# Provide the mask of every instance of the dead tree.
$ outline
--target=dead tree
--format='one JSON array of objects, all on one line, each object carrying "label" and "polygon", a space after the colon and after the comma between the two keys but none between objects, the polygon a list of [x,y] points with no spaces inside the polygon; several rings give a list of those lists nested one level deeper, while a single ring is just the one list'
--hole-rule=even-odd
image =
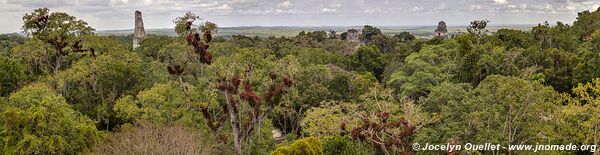
[{"label": "dead tree", "polygon": [[[250,65],[245,72],[243,79],[240,79],[238,75],[236,75],[230,78],[224,78],[217,81],[216,88],[224,95],[225,104],[221,104],[221,115],[214,115],[210,113],[207,107],[201,107],[201,110],[206,120],[207,124],[211,130],[217,132],[223,127],[225,120],[224,118],[228,118],[232,129],[231,133],[233,138],[236,154],[242,154],[242,143],[245,141],[251,141],[253,131],[259,130],[260,125],[263,121],[273,110],[275,105],[279,104],[287,89],[293,85],[293,81],[287,77],[282,78],[279,82],[277,74],[271,73],[270,76],[271,81],[267,90],[267,91],[262,98],[255,93],[252,88],[249,77],[253,69],[253,65]],[[242,103],[248,104],[246,109],[242,109]],[[239,88],[241,84],[243,84],[243,88]],[[242,118],[246,114],[247,119]]]}]

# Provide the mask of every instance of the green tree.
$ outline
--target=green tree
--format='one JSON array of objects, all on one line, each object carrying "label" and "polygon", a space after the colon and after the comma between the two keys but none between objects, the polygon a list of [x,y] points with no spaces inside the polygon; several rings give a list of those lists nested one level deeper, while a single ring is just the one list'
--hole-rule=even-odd
[{"label": "green tree", "polygon": [[396,44],[397,42],[398,44],[399,40],[398,38],[382,34],[373,36],[372,35],[372,39],[370,43],[368,44],[377,46],[380,52],[383,53],[391,53],[395,50]]},{"label": "green tree", "polygon": [[17,33],[11,33],[9,34],[0,34],[0,56],[9,56],[11,53],[11,48],[20,44],[22,44],[29,39]]},{"label": "green tree", "polygon": [[[435,122],[421,132],[417,142],[444,142],[454,141],[460,143],[498,143],[504,145],[520,144],[543,143],[549,143],[556,142],[558,135],[552,120],[558,119],[556,113],[559,108],[555,101],[559,96],[552,88],[535,81],[528,81],[513,77],[507,77],[495,75],[491,75],[481,82],[476,88],[471,91],[467,87],[459,85],[447,85],[435,91],[446,95],[442,97],[429,97],[429,99],[421,100],[427,103],[446,103],[447,105],[441,106],[439,116],[439,122]],[[455,90],[458,96],[453,96],[453,94],[443,93],[445,89]]]},{"label": "green tree", "polygon": [[260,41],[260,38],[252,38],[245,35],[233,35],[231,41],[232,42],[239,46],[243,48],[248,47],[256,46],[257,42]]},{"label": "green tree", "polygon": [[309,38],[318,42],[321,42],[327,39],[328,37],[328,36],[327,32],[323,31],[312,31],[314,32],[309,32],[303,35],[299,35],[297,36],[302,37],[304,36]]},{"label": "green tree", "polygon": [[134,49],[142,55],[153,58],[153,59],[158,60],[159,55],[158,51],[162,49],[175,40],[173,39],[175,38],[163,35],[147,35],[141,43],[140,46],[141,47]]},{"label": "green tree", "polygon": [[59,83],[58,91],[62,92],[71,104],[73,104],[75,109],[88,116],[98,121],[100,127],[104,129],[111,129],[123,121],[115,118],[115,114],[112,109],[117,99],[124,95],[135,95],[140,91],[150,87],[155,83],[159,83],[167,80],[168,76],[164,69],[164,64],[154,61],[149,62],[144,60],[136,53],[121,51],[117,51],[101,55],[95,58],[85,57],[78,61],[70,68],[60,73],[60,76],[63,77]]},{"label": "green tree", "polygon": [[532,44],[533,44],[533,40],[528,33],[520,30],[506,29],[500,29],[493,33],[493,34],[491,38],[491,43],[492,41],[495,45],[504,46],[508,49],[515,48],[526,48]]},{"label": "green tree", "polygon": [[551,28],[548,22],[546,21],[545,20],[544,24],[538,24],[538,26],[532,28],[532,31],[533,39],[538,42],[537,43],[540,47],[542,49],[546,49],[552,47],[553,47],[553,42],[551,33],[550,35],[550,30]]},{"label": "green tree", "polygon": [[600,122],[600,78],[595,78],[590,83],[580,84],[576,87],[572,89],[573,97],[568,94],[563,94],[563,103],[565,106],[561,108],[558,123],[561,137],[564,142],[580,144],[593,144],[597,145],[600,144]]},{"label": "green tree", "polygon": [[557,22],[556,25],[550,28],[548,33],[551,35],[549,39],[547,39],[551,41],[550,44],[552,48],[556,48],[567,51],[574,51],[577,47],[578,43],[579,43],[577,35],[573,35],[573,27],[570,26],[561,22]]},{"label": "green tree", "polygon": [[410,33],[405,31],[402,32],[398,34],[394,35],[394,37],[398,38],[400,42],[410,42],[416,39],[416,37]]},{"label": "green tree", "polygon": [[600,44],[600,31],[593,34],[592,39],[588,42],[581,44],[581,47],[577,49],[575,57],[577,64],[574,65],[573,72],[573,83],[586,83],[590,81],[596,77],[600,77],[600,53],[598,53],[600,46],[597,44]]},{"label": "green tree", "polygon": [[12,59],[17,60],[22,63],[26,65],[26,73],[34,78],[40,75],[46,75],[52,73],[53,69],[51,61],[51,54],[44,43],[38,39],[32,38],[21,44],[14,47],[10,56]]},{"label": "green tree", "polygon": [[369,25],[365,25],[362,30],[362,34],[365,43],[367,44],[371,42],[373,36],[379,35],[382,34],[381,30],[375,27]]},{"label": "green tree", "polygon": [[467,31],[468,33],[477,37],[477,43],[479,44],[483,43],[483,41],[489,32],[490,31],[486,29],[487,26],[490,21],[486,19],[484,20],[478,20],[472,21],[468,27],[467,26]]},{"label": "green tree", "polygon": [[574,79],[573,72],[574,64],[576,63],[576,59],[574,59],[574,53],[560,49],[555,48],[551,48],[545,51],[546,57],[541,61],[544,68],[540,71],[544,76],[544,83],[551,86],[556,90],[560,92],[567,92],[574,86],[573,81],[574,83],[573,77]]},{"label": "green tree", "polygon": [[26,87],[11,95],[7,102],[0,104],[0,137],[2,137],[0,144],[3,154],[77,154],[88,149],[99,140],[104,137],[104,133],[97,131],[93,121],[78,112],[73,110],[62,96],[56,94],[47,86],[41,83],[37,83]]},{"label": "green tree", "polygon": [[0,55],[0,96],[7,96],[26,81],[27,77],[25,73],[25,65],[24,65],[17,61],[12,60],[9,58]]},{"label": "green tree", "polygon": [[321,143],[320,139],[313,137],[307,137],[309,138],[304,138],[296,140],[291,144],[288,146],[283,146],[279,147],[270,154],[272,155],[322,155],[323,153],[322,143]]},{"label": "green tree", "polygon": [[522,144],[528,142],[546,142],[554,140],[556,132],[553,126],[549,123],[553,118],[558,107],[554,102],[558,95],[551,87],[544,86],[538,82],[531,82],[512,77],[493,76],[489,76],[472,92],[478,95],[465,102],[472,105],[480,104],[478,112],[472,112],[470,115],[472,123],[477,130],[476,133],[482,133],[474,137],[476,141],[482,142],[487,141],[495,141],[499,143],[509,144]]},{"label": "green tree", "polygon": [[470,83],[475,86],[483,79],[477,79],[479,78],[476,73],[478,72],[476,67],[476,63],[480,58],[480,54],[483,53],[482,49],[478,45],[477,41],[477,37],[467,34],[462,34],[453,39],[456,44],[456,49],[458,53],[456,57],[458,57],[458,67],[459,71],[457,77],[460,82],[466,82]]},{"label": "green tree", "polygon": [[418,52],[413,53],[404,59],[404,65],[390,76],[389,80],[387,81],[387,85],[395,89],[399,96],[406,96],[417,100],[420,96],[427,95],[432,87],[446,81],[450,81],[456,71],[456,66],[452,57],[454,51],[448,50],[441,45],[437,45],[435,46],[426,46]]},{"label": "green tree", "polygon": [[[322,101],[335,99],[336,94],[332,92],[328,86],[332,80],[334,73],[323,65],[309,65],[311,66],[302,67],[297,75],[294,87],[290,88],[290,92],[298,92],[291,94],[290,102],[287,102],[280,106],[275,107],[272,115],[270,116],[274,125],[285,133],[291,133],[300,135],[301,127],[301,122],[304,117],[305,112],[311,107],[318,106]],[[348,84],[342,87],[348,88]]]},{"label": "green tree", "polygon": [[347,63],[348,63],[349,68],[354,71],[364,71],[373,73],[377,79],[381,81],[384,69],[385,63],[385,62],[382,55],[376,46],[361,46],[358,50],[353,53]]},{"label": "green tree", "polygon": [[93,34],[94,29],[88,26],[87,22],[78,19],[65,13],[59,12],[49,13],[49,8],[39,8],[30,13],[27,13],[23,18],[24,24],[22,27],[25,33],[33,35],[33,37],[42,41],[52,46],[55,51],[55,60],[54,71],[56,74],[61,67],[62,62],[61,57],[68,54],[65,48],[70,44],[74,44],[77,42],[77,38],[84,35]]},{"label": "green tree", "polygon": [[[291,97],[296,96],[298,92],[293,89],[295,82],[291,79],[296,79],[299,72],[299,64],[297,59],[292,56],[277,60],[270,50],[249,48],[245,48],[238,51],[226,54],[217,58],[214,64],[205,67],[201,75],[206,77],[200,78],[209,82],[200,84],[206,86],[204,89],[214,91],[218,94],[216,102],[210,102],[206,105],[200,107],[209,128],[217,135],[221,131],[231,136],[233,144],[228,146],[234,150],[236,154],[242,154],[244,151],[253,152],[255,148],[260,148],[255,140],[258,137],[256,133],[265,133],[262,128],[270,126],[272,124],[265,124],[277,106],[284,105],[290,105]],[[223,117],[228,118],[224,121],[219,120]]]},{"label": "green tree", "polygon": [[[142,91],[135,96],[124,96],[117,100],[113,110],[115,111],[117,116],[128,122],[135,122],[145,120],[153,123],[171,125],[175,124],[197,128],[205,127],[203,124],[202,114],[193,107],[199,107],[201,102],[197,99],[204,99],[204,102],[210,101],[211,97],[214,101],[215,97],[210,96],[211,92],[193,93],[199,95],[187,96],[185,94],[179,86],[179,84],[171,82],[166,84],[157,84],[153,87],[147,90]],[[192,92],[201,92],[190,85],[186,87]],[[216,95],[213,92],[212,95]]]},{"label": "green tree", "polygon": [[328,137],[323,138],[322,142],[323,148],[323,154],[326,155],[364,155],[373,152],[359,143],[353,141],[349,137],[345,136],[330,136]]},{"label": "green tree", "polygon": [[[400,101],[394,99],[390,89],[383,89],[379,87],[372,87],[368,93],[361,95],[358,110],[347,109],[354,115],[354,121],[349,121],[345,124],[341,124],[340,127],[343,131],[349,132],[354,140],[361,142],[370,143],[373,150],[379,154],[403,154],[412,153],[410,146],[414,134],[420,130],[420,126],[427,125],[432,118],[428,114],[422,111],[421,107],[416,104],[411,100],[404,99]],[[355,126],[351,129],[346,126]]]},{"label": "green tree", "polygon": [[588,41],[590,40],[593,33],[599,30],[598,27],[600,27],[600,22],[596,19],[600,18],[600,8],[598,8],[598,10],[590,12],[589,10],[578,12],[576,20],[573,24],[573,31],[580,41]]},{"label": "green tree", "polygon": [[485,79],[486,76],[495,74],[499,75],[510,76],[516,76],[520,70],[519,61],[522,56],[521,55],[522,51],[517,49],[513,50],[506,50],[501,47],[493,47],[493,49],[489,49],[493,46],[483,46],[481,51],[485,51],[480,54],[479,59],[476,64],[477,71],[474,75],[476,79]]},{"label": "green tree", "polygon": [[439,114],[448,106],[453,104],[457,104],[462,101],[466,99],[472,97],[470,92],[473,88],[467,83],[456,83],[444,82],[440,84],[433,87],[428,95],[423,97],[419,98],[418,103],[423,106],[423,108],[426,112],[434,114]]},{"label": "green tree", "polygon": [[348,125],[346,128],[351,129],[356,126],[354,121],[357,121],[352,114],[350,114],[353,110],[357,110],[358,108],[356,104],[340,102],[334,102],[326,102],[321,104],[321,106],[312,108],[307,111],[301,123],[304,132],[311,136],[317,137],[321,137],[341,135],[345,132],[340,129],[340,124],[344,123]]}]

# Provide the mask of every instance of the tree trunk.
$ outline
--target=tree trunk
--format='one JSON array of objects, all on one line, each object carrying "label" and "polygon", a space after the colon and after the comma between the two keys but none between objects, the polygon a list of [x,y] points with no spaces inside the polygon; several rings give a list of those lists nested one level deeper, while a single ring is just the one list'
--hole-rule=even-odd
[{"label": "tree trunk", "polygon": [[188,90],[186,88],[182,79],[181,75],[177,75],[180,83],[180,85],[186,97],[189,96]]},{"label": "tree trunk", "polygon": [[235,106],[232,102],[231,99],[231,94],[230,94],[226,91],[222,91],[224,92],[227,104],[229,106],[228,111],[232,128],[232,133],[234,140],[234,147],[237,155],[241,155],[242,153],[241,147],[240,132],[239,124],[237,116],[234,110]]},{"label": "tree trunk", "polygon": [[61,60],[62,52],[62,48],[56,48],[56,59],[54,71],[56,75],[57,74],[61,66]]},{"label": "tree trunk", "polygon": [[[62,48],[58,47],[55,47],[56,51],[56,60],[54,70],[54,77],[53,81],[54,89],[58,89],[59,70],[61,65]],[[64,90],[63,92],[62,90],[61,93],[64,97],[65,93]]]},{"label": "tree trunk", "polygon": [[[512,105],[509,105],[509,109],[507,119],[507,128],[508,132],[507,130],[508,138],[508,147],[510,147],[512,140],[512,136],[511,131],[512,131],[511,127],[512,121],[511,117],[512,115]],[[509,155],[513,154],[512,153],[512,150],[508,150],[507,153]]]}]

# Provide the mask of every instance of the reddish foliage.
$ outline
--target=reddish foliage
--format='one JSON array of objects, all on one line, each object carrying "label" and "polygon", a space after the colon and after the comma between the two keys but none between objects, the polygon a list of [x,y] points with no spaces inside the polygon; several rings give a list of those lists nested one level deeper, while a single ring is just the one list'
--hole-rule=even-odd
[{"label": "reddish foliage", "polygon": [[238,76],[237,75],[233,77],[230,81],[232,85],[231,89],[229,91],[235,94],[237,94],[239,85],[240,85],[240,81],[241,82]]},{"label": "reddish foliage", "polygon": [[293,85],[293,81],[288,77],[285,77],[283,80],[285,88],[286,87],[291,87]]},{"label": "reddish foliage", "polygon": [[194,33],[193,35],[195,40],[198,41],[202,40],[201,39],[199,34],[198,33]]},{"label": "reddish foliage", "polygon": [[187,43],[190,45],[196,45],[196,42],[194,41],[196,41],[193,37],[192,35],[188,35],[186,38]]},{"label": "reddish foliage", "polygon": [[[258,126],[255,124],[260,124],[262,120],[272,112],[274,103],[275,102],[273,98],[281,98],[280,96],[285,93],[285,88],[292,85],[290,84],[283,84],[286,82],[279,83],[275,83],[276,79],[273,79],[264,98],[262,98],[268,107],[263,107],[263,100],[252,90],[252,86],[247,78],[252,70],[252,66],[249,66],[245,73],[246,73],[242,81],[239,76],[235,75],[230,78],[226,78],[218,79],[215,85],[217,89],[224,93],[227,103],[221,105],[225,105],[221,111],[222,112],[213,113],[213,115],[223,116],[218,118],[229,118],[232,127],[237,128],[237,137],[234,137],[234,142],[239,143],[248,137],[252,135],[252,131]],[[213,118],[216,116],[206,116],[210,114],[201,109],[205,118],[207,118],[207,125],[214,131],[221,129],[224,125],[224,120]],[[246,111],[238,111],[240,107],[240,102],[234,96],[238,96],[241,101],[245,101],[249,105]],[[240,119],[241,113],[247,113],[249,119]],[[239,91],[240,84],[243,84],[243,90]],[[286,81],[291,81],[288,78]]]},{"label": "reddish foliage", "polygon": [[197,54],[204,55],[204,54],[206,51],[207,47],[204,43],[200,42],[199,44],[195,45],[197,50],[195,51]]},{"label": "reddish foliage", "polygon": [[389,114],[385,112],[379,112],[376,114],[377,116],[381,121],[382,122],[387,122],[388,117],[389,119]]},{"label": "reddish foliage", "polygon": [[204,36],[206,40],[206,42],[211,42],[212,40],[212,36],[211,31],[206,31],[204,34]]},{"label": "reddish foliage", "polygon": [[249,82],[245,82],[244,85],[244,93],[243,91],[240,95],[240,98],[246,101],[253,107],[258,107],[260,104],[260,97],[255,94],[252,90],[250,85]]},{"label": "reddish foliage", "polygon": [[[378,112],[375,114],[378,119],[372,121],[368,116],[363,115],[362,120],[362,125],[352,129],[351,135],[354,140],[362,141],[366,141],[371,143],[373,147],[388,152],[393,150],[393,148],[405,148],[399,150],[409,150],[410,146],[406,145],[405,140],[414,134],[416,127],[410,124],[402,117],[400,121],[389,123],[387,121],[391,114],[384,112]],[[395,134],[390,131],[394,129],[401,129],[399,134]],[[340,127],[345,132],[345,123],[344,122]],[[384,135],[381,137],[377,135]]]},{"label": "reddish foliage", "polygon": [[207,64],[209,64],[209,66],[212,62],[212,55],[208,52],[206,52],[201,58],[201,62]]},{"label": "reddish foliage", "polygon": [[186,38],[187,43],[194,48],[194,53],[199,54],[200,62],[205,64],[209,64],[209,66],[212,62],[212,56],[210,52],[208,52],[209,45],[207,44],[212,40],[212,36],[211,33],[207,31],[208,33],[204,32],[205,42],[202,42],[201,39],[200,34],[195,32],[187,35]]}]

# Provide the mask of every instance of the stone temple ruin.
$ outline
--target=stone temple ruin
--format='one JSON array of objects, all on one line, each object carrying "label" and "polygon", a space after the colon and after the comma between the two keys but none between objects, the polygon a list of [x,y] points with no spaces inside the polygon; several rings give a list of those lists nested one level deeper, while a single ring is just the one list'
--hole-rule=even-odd
[{"label": "stone temple ruin", "polygon": [[437,37],[447,38],[448,32],[446,24],[444,21],[440,21],[438,24],[438,25],[435,31],[434,32],[434,36]]},{"label": "stone temple ruin", "polygon": [[139,43],[143,40],[146,35],[146,33],[144,29],[144,26],[142,18],[142,14],[141,12],[136,10],[135,13],[135,24],[133,38],[133,47],[134,49],[140,46]]},{"label": "stone temple ruin", "polygon": [[358,35],[358,30],[354,29],[349,29],[347,32],[346,40],[349,42],[360,42]]},{"label": "stone temple ruin", "polygon": [[343,52],[344,55],[350,55],[360,47],[360,46],[364,43],[360,41],[359,35],[359,31],[355,29],[349,29],[346,34],[346,40],[349,44],[347,45],[349,45]]}]

